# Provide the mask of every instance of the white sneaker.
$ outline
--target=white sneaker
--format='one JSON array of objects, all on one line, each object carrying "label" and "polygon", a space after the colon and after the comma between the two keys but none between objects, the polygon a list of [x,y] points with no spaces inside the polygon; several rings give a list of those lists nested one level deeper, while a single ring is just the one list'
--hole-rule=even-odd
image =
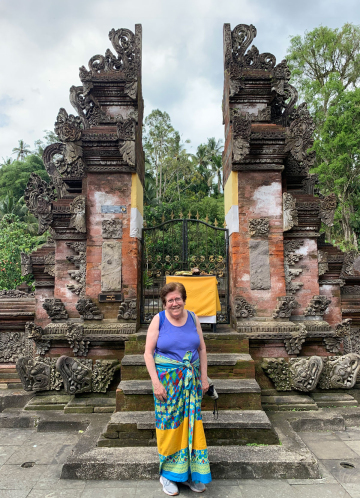
[{"label": "white sneaker", "polygon": [[179,494],[178,486],[177,486],[175,482],[169,480],[162,476],[160,476],[160,482],[163,486],[163,490],[167,495],[174,496]]},{"label": "white sneaker", "polygon": [[189,480],[182,483],[183,484],[189,487],[190,487],[191,490],[198,493],[204,492],[206,489],[205,484],[200,482],[196,483],[190,480]]}]

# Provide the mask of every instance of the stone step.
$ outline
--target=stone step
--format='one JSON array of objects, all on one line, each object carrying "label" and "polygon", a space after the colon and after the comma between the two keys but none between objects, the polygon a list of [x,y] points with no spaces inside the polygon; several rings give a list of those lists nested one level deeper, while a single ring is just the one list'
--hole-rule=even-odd
[{"label": "stone step", "polygon": [[[261,410],[261,390],[255,379],[217,379],[214,382],[215,388],[219,395],[218,404],[219,410]],[[120,382],[116,394],[116,411],[152,411],[154,407],[153,402],[152,385],[150,380],[128,380]],[[202,401],[202,410],[213,410],[214,402],[210,397],[205,395]]]},{"label": "stone step", "polygon": [[[219,419],[214,419],[212,412],[204,412],[202,416],[206,436],[207,444],[215,446],[220,445],[273,444],[278,444],[278,438],[266,414],[262,410],[230,411],[219,411]],[[118,412],[113,414],[106,430],[98,440],[97,447],[115,447],[156,446],[155,417],[155,412]]]},{"label": "stone step", "polygon": [[262,395],[261,400],[262,404],[262,408],[267,411],[289,411],[296,410],[294,411],[318,410],[318,406],[313,399],[309,395],[303,394],[296,394],[284,393],[284,395],[270,395],[266,396]]},{"label": "stone step", "polygon": [[15,373],[17,372],[15,364],[6,364],[4,365],[0,365],[0,373],[4,373],[7,372],[11,373]]},{"label": "stone step", "polygon": [[[227,353],[210,353],[207,355],[208,363],[208,374],[211,379],[215,379],[226,378],[251,379],[255,377],[255,363],[249,354]],[[144,356],[140,354],[134,354],[132,355],[125,355],[121,362],[121,380],[147,380],[149,377],[145,364]]]},{"label": "stone step", "polygon": [[113,413],[115,409],[116,402],[114,397],[109,397],[105,396],[101,397],[89,397],[85,398],[76,396],[65,406],[64,411],[66,413]]},{"label": "stone step", "polygon": [[0,383],[1,381],[6,382],[11,380],[8,379],[16,379],[18,383],[19,381],[20,383],[19,374],[16,372],[1,372],[1,369],[0,371]]},{"label": "stone step", "polygon": [[327,393],[311,393],[311,397],[319,408],[324,407],[330,407],[349,406],[358,407],[358,402],[354,397],[347,393],[334,393],[331,392]]},{"label": "stone step", "polygon": [[65,406],[73,399],[73,395],[56,394],[51,395],[35,395],[27,404],[24,409],[29,411],[46,410],[64,410]]}]

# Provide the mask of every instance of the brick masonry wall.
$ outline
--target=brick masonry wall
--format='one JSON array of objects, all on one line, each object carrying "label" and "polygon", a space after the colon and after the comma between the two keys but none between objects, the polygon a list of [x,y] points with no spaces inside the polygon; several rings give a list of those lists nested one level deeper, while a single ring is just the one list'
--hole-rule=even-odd
[{"label": "brick masonry wall", "polygon": [[329,324],[333,327],[342,321],[341,304],[341,293],[339,285],[320,285],[319,294],[327,296],[331,299],[331,303],[325,313],[324,318]]}]

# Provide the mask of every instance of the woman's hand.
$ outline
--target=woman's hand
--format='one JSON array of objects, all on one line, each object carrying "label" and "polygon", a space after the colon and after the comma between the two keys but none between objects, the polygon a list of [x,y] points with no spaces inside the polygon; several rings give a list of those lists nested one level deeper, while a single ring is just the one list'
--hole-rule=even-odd
[{"label": "woman's hand", "polygon": [[207,377],[203,379],[201,379],[202,387],[202,394],[204,395],[208,390],[210,386],[209,385],[209,381],[208,383]]},{"label": "woman's hand", "polygon": [[161,383],[154,385],[154,394],[157,400],[158,400],[161,402],[163,402],[167,400],[167,394],[166,390],[162,384]]}]

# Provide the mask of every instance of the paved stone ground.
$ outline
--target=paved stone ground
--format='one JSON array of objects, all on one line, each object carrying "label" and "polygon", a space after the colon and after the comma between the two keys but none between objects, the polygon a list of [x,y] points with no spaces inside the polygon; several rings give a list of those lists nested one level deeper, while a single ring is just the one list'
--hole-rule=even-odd
[{"label": "paved stone ground", "polygon": [[[67,432],[59,433],[40,433],[30,429],[0,429],[0,498],[117,498],[138,497],[155,498],[165,496],[158,481],[84,481],[60,479],[61,467],[81,434]],[[204,498],[309,498],[341,498],[345,497],[360,498],[360,427],[342,431],[306,432],[298,433],[319,460],[323,479],[313,480],[216,480],[208,485]],[[194,496],[190,489],[180,486],[180,495],[187,497]],[[35,462],[34,467],[24,468],[20,466],[26,462]],[[343,462],[352,464],[355,468],[344,468],[339,464]]]}]

